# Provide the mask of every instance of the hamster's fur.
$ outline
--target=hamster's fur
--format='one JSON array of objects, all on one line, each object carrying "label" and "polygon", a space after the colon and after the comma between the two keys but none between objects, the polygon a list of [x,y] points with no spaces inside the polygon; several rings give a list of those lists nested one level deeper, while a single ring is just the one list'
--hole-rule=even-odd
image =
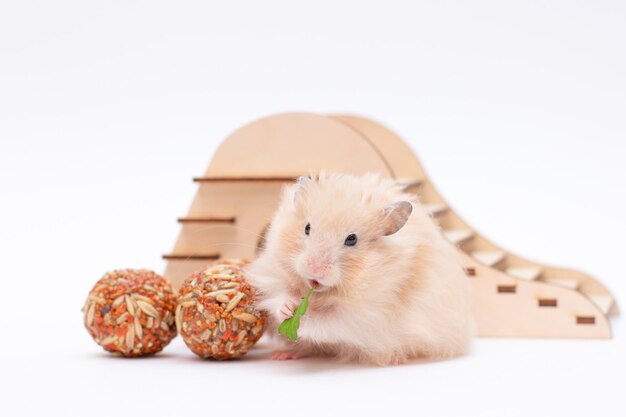
[{"label": "hamster's fur", "polygon": [[[285,348],[273,354],[274,359],[292,359],[312,355],[330,355],[344,359],[383,365],[402,363],[409,359],[421,357],[437,359],[462,355],[468,350],[473,326],[468,278],[463,271],[455,248],[445,240],[439,228],[413,195],[404,192],[392,181],[373,174],[357,177],[349,175],[321,173],[317,178],[302,177],[298,183],[284,187],[281,201],[266,235],[266,245],[261,255],[246,268],[247,277],[258,290],[260,307],[267,309],[270,319],[268,333],[275,334],[278,324],[291,315],[302,297],[313,284],[320,284],[311,297],[308,312],[302,317],[297,342],[285,342]],[[356,245],[350,246],[354,239],[345,240],[352,234],[356,235]]]}]

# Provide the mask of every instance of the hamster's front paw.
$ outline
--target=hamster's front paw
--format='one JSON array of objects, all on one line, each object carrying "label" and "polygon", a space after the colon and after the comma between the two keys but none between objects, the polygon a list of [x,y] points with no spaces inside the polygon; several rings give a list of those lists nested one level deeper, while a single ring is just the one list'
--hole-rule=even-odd
[{"label": "hamster's front paw", "polygon": [[281,361],[288,360],[293,360],[300,359],[306,356],[306,355],[300,352],[298,352],[294,350],[288,350],[280,351],[281,350],[272,352],[271,357],[272,360],[277,360]]},{"label": "hamster's front paw", "polygon": [[295,311],[298,305],[296,301],[290,300],[288,300],[283,304],[279,310],[279,317],[283,320],[293,317]]},{"label": "hamster's front paw", "polygon": [[294,313],[298,307],[298,303],[296,301],[292,300],[287,300],[280,308],[278,311],[278,315],[282,321],[292,317]]}]

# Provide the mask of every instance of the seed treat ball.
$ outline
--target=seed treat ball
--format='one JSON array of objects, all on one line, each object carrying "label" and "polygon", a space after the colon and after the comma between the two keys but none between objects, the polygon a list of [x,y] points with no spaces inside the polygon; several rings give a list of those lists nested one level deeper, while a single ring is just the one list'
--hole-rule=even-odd
[{"label": "seed treat ball", "polygon": [[86,328],[95,341],[106,350],[120,356],[135,357],[153,354],[162,350],[176,335],[175,320],[176,296],[168,280],[150,270],[121,269],[106,273],[93,287],[83,308],[85,314],[84,321]]},{"label": "seed treat ball", "polygon": [[200,357],[221,360],[239,358],[247,353],[262,335],[266,318],[266,314],[255,307],[254,301],[255,291],[244,279],[242,269],[244,262],[230,261],[223,261],[191,275],[184,283],[181,289],[176,314],[177,327],[183,339],[189,348]]}]

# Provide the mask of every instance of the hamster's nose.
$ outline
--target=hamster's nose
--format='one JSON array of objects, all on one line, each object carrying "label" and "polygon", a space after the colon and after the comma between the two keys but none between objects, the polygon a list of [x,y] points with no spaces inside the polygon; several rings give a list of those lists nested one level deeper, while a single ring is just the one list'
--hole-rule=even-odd
[{"label": "hamster's nose", "polygon": [[317,278],[323,278],[326,274],[328,269],[328,265],[321,262],[315,259],[309,259],[307,262],[307,269],[310,275]]}]

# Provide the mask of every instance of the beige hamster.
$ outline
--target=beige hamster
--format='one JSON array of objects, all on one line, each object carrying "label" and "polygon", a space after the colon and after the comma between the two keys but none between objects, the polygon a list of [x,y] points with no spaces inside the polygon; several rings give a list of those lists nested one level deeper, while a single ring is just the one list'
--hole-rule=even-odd
[{"label": "beige hamster", "polygon": [[461,355],[468,350],[472,332],[472,322],[469,282],[461,267],[456,250],[443,237],[438,227],[417,201],[415,196],[404,192],[391,180],[372,174],[359,177],[349,175],[321,173],[318,178],[301,177],[297,183],[284,188],[279,206],[268,229],[265,250],[246,270],[249,280],[259,290],[260,306],[268,311],[270,318],[268,333],[275,334],[278,324],[291,315],[301,298],[312,285],[318,286],[311,296],[308,312],[302,318],[297,342],[284,341],[284,348],[273,353],[273,358],[283,360],[315,355],[329,355],[343,359],[383,365],[398,364],[414,358],[443,358]]}]

